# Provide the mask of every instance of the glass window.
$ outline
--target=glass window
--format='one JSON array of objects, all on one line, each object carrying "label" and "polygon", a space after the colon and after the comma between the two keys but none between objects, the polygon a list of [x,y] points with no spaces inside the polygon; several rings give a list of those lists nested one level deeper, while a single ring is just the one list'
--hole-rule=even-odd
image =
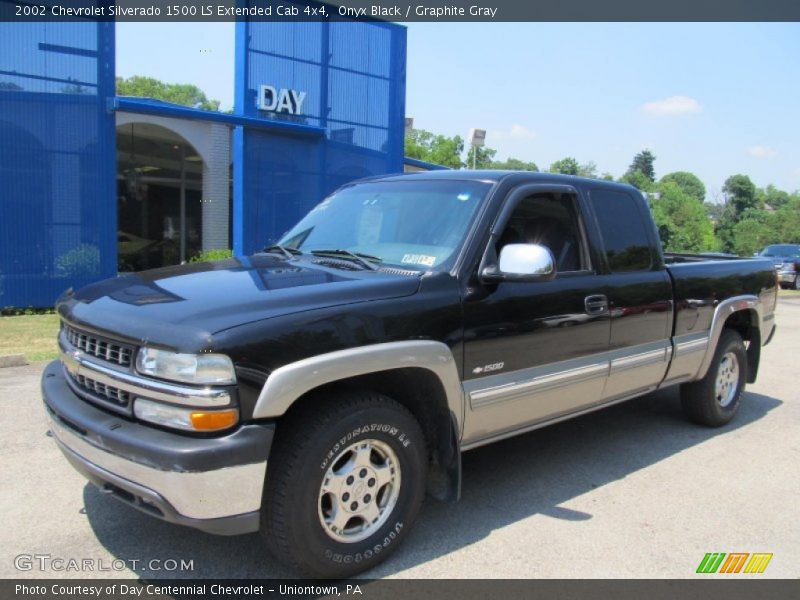
[{"label": "glass window", "polygon": [[587,269],[579,224],[573,198],[567,195],[555,194],[538,194],[522,200],[512,214],[496,245],[498,255],[503,246],[512,243],[523,243],[544,245],[552,252],[556,265],[557,273],[578,271]]},{"label": "glass window", "polygon": [[324,200],[306,215],[279,243],[287,247],[307,252],[330,250],[344,250],[373,257],[385,264],[422,269],[442,270],[448,268],[463,243],[468,228],[492,184],[482,182],[454,180],[426,180],[422,181],[382,181],[362,183],[347,187]]},{"label": "glass window", "polygon": [[800,245],[786,244],[779,244],[775,245],[771,245],[765,248],[759,255],[767,257],[792,258],[800,258]]},{"label": "glass window", "polygon": [[634,198],[627,193],[603,189],[595,189],[590,191],[590,198],[602,236],[610,269],[614,272],[639,271],[649,270],[652,265],[651,245],[647,233],[648,226],[642,217],[639,205]]}]

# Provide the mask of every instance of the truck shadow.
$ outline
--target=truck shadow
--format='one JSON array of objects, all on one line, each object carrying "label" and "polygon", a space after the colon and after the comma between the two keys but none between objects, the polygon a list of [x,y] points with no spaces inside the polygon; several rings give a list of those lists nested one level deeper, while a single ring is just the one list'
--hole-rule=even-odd
[{"label": "truck shadow", "polygon": [[[727,434],[758,420],[782,403],[773,397],[748,392],[734,423],[721,429],[708,429],[688,423],[682,415],[677,389],[669,389],[465,453],[463,457],[462,500],[454,506],[427,499],[408,539],[387,562],[364,574],[371,578],[387,576],[447,554],[487,537],[492,531],[537,514],[577,522],[589,520],[593,515],[559,506],[569,500],[645,468],[714,437]],[[222,538],[157,520],[102,495],[89,483],[84,489],[84,504],[91,527],[102,545],[116,558],[137,562],[134,570],[141,578],[291,578],[299,575],[283,567],[266,551],[258,534]],[[146,563],[152,559],[193,560],[193,570],[159,572]]]}]

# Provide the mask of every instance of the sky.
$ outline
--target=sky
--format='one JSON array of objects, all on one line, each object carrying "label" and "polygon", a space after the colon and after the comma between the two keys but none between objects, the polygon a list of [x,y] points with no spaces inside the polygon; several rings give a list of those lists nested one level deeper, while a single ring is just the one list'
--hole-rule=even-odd
[{"label": "sky", "polygon": [[[596,163],[598,172],[622,176],[636,153],[646,148],[654,152],[657,177],[676,170],[694,171],[706,184],[709,200],[720,200],[724,180],[734,173],[746,173],[761,188],[770,183],[792,192],[800,187],[800,24],[746,23],[718,24],[633,23],[621,24],[589,23],[408,23],[408,47],[406,115],[415,119],[415,127],[447,135],[466,135],[471,127],[487,129],[486,145],[498,150],[496,159],[512,157],[536,163],[541,170],[565,156]],[[197,84],[209,97],[221,100],[223,111],[233,105],[234,26],[230,23],[121,23],[117,25],[117,74],[124,77],[136,74],[153,76],[166,81]]]}]

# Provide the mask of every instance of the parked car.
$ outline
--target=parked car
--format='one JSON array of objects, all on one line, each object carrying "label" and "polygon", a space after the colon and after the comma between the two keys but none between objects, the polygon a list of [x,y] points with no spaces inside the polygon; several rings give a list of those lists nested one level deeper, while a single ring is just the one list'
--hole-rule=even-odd
[{"label": "parked car", "polygon": [[774,335],[777,286],[769,260],[664,255],[645,200],[635,188],[618,183],[539,173],[442,171],[375,178],[344,186],[317,206],[274,246],[251,257],[159,269],[104,281],[63,295],[59,300],[61,358],[47,366],[41,384],[52,436],[72,465],[109,495],[158,518],[223,535],[260,531],[278,559],[314,577],[344,577],[368,569],[386,558],[408,534],[426,493],[442,501],[456,501],[460,493],[462,452],[677,384],[687,418],[713,428],[727,424],[738,412],[745,384],[756,380],[762,347]]},{"label": "parked car", "polygon": [[784,288],[800,289],[800,244],[775,244],[767,246],[757,255],[772,260],[777,274],[780,286]]}]

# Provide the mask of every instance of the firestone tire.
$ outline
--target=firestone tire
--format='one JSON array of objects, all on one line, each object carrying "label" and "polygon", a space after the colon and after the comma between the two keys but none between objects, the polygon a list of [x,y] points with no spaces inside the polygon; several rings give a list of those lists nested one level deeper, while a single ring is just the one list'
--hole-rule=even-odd
[{"label": "firestone tire", "polygon": [[681,386],[681,398],[683,409],[688,418],[696,423],[711,427],[720,427],[730,422],[737,412],[741,402],[741,395],[744,389],[747,376],[747,361],[745,348],[741,336],[733,330],[725,329],[720,337],[719,342],[710,366],[704,378],[698,381]]},{"label": "firestone tire", "polygon": [[279,425],[278,434],[269,459],[262,507],[261,530],[271,551],[281,562],[309,576],[320,578],[344,578],[371,568],[383,561],[401,544],[416,517],[424,497],[427,471],[427,451],[424,436],[418,423],[402,405],[382,395],[357,392],[325,396],[303,407]]}]

